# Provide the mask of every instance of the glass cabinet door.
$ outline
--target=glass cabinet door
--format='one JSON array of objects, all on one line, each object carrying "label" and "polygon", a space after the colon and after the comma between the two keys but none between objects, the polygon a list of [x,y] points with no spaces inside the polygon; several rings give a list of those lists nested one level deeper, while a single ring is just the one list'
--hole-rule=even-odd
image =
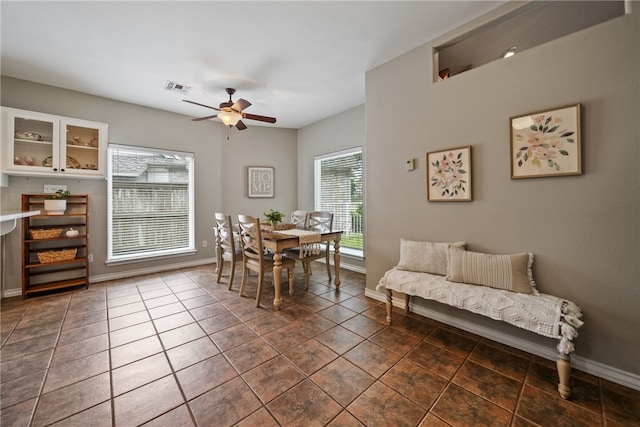
[{"label": "glass cabinet door", "polygon": [[66,158],[66,173],[97,174],[104,175],[105,164],[105,160],[102,155],[105,151],[106,145],[106,126],[102,124],[80,120],[65,119],[62,122],[61,146],[64,147],[64,153],[61,153],[61,159]]},{"label": "glass cabinet door", "polygon": [[58,160],[59,152],[57,143],[59,131],[59,120],[55,117],[36,113],[32,114],[8,113],[6,118],[7,122],[7,134],[8,148],[6,161],[7,169],[41,171],[57,171],[59,167]]}]

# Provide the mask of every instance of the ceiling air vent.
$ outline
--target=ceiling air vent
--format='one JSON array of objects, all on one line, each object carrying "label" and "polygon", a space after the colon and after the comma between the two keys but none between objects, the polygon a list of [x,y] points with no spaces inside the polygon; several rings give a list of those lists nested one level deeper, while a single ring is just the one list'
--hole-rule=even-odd
[{"label": "ceiling air vent", "polygon": [[178,93],[182,95],[187,95],[191,88],[191,86],[184,85],[173,81],[167,80],[165,84],[165,90]]}]

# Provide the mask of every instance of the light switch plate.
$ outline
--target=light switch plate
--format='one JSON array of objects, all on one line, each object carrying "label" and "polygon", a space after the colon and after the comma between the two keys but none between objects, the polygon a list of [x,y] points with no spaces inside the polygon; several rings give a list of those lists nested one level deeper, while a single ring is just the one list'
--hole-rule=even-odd
[{"label": "light switch plate", "polygon": [[44,193],[46,194],[55,193],[59,190],[67,191],[67,186],[65,185],[46,185],[45,183],[44,188]]}]

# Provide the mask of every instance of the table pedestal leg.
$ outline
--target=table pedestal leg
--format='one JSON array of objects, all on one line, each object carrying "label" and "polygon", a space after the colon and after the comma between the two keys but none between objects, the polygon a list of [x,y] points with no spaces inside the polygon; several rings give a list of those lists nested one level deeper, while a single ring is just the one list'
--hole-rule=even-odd
[{"label": "table pedestal leg", "polygon": [[279,310],[282,302],[281,293],[281,271],[282,269],[281,254],[277,252],[274,254],[273,277],[273,281],[275,290],[274,305],[275,310]]},{"label": "table pedestal leg", "polygon": [[335,281],[334,281],[336,288],[336,290],[339,290],[340,284],[341,283],[339,274],[340,266],[340,249],[339,239],[334,240],[334,257],[335,277]]}]

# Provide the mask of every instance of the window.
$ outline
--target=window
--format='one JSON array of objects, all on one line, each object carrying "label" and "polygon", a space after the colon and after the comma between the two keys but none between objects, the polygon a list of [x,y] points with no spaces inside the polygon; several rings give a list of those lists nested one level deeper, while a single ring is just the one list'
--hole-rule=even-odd
[{"label": "window", "polygon": [[333,228],[344,232],[340,243],[342,253],[362,257],[364,256],[363,224],[364,219],[363,210],[363,181],[362,148],[351,149],[315,157],[314,161],[315,183],[315,209],[327,211],[334,213]]},{"label": "window", "polygon": [[194,236],[194,210],[193,191],[194,161],[192,153],[188,153],[109,144],[108,194],[108,247],[107,262],[128,261],[170,255],[195,253]]}]

